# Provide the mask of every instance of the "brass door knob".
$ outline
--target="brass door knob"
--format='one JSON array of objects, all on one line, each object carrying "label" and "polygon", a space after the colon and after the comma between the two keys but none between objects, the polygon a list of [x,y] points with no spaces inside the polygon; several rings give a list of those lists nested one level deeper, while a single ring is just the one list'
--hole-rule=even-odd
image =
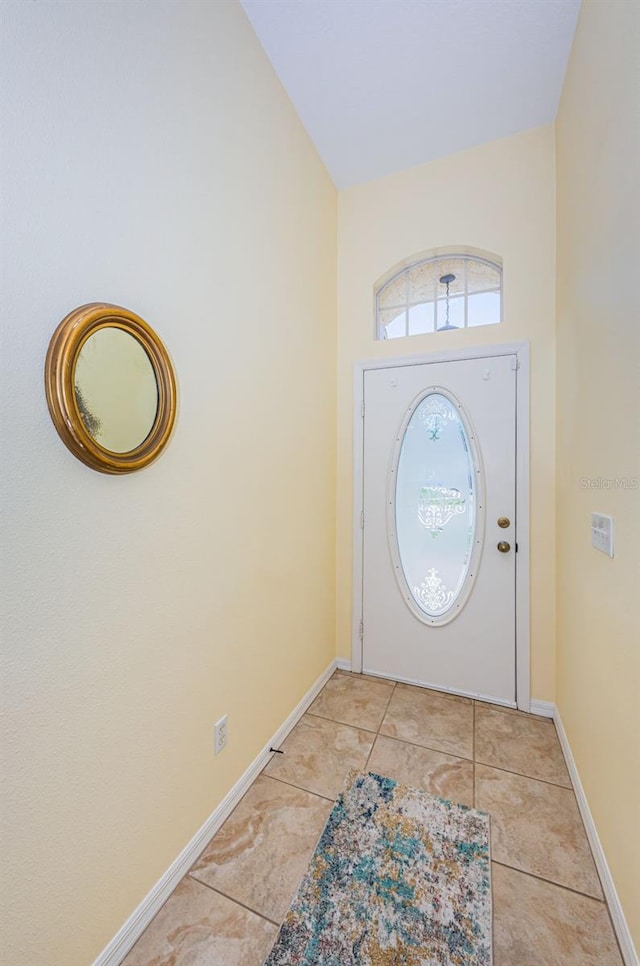
[{"label": "brass door knob", "polygon": [[510,525],[511,520],[507,517],[500,517],[497,521],[497,525],[501,528],[508,528]]},{"label": "brass door knob", "polygon": [[507,553],[511,550],[511,544],[505,541],[500,541],[497,545],[497,549],[502,553]]}]

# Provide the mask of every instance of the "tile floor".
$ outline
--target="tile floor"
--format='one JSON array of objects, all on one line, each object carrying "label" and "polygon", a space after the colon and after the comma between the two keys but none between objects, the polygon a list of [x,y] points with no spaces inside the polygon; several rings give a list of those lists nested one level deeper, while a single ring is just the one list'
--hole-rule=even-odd
[{"label": "tile floor", "polygon": [[123,966],[262,966],[349,768],[373,770],[435,794],[490,812],[494,932],[494,966],[623,966],[553,722],[467,699],[337,670],[283,744],[284,755],[274,756],[123,962]]}]

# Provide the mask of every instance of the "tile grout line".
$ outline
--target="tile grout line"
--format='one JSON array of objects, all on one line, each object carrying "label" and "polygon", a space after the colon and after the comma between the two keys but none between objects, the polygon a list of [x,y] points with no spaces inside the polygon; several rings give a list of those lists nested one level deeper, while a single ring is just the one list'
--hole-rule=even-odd
[{"label": "tile grout line", "polygon": [[368,772],[369,768],[369,763],[375,747],[377,740],[378,735],[376,735],[370,749],[365,762],[363,770],[364,772]]},{"label": "tile grout line", "polygon": [[[390,688],[392,694],[389,699],[380,725],[377,731],[366,728],[312,712],[306,712],[306,714],[347,727],[373,735],[387,738],[405,743],[414,747],[420,748],[472,763],[474,767],[474,780],[475,778],[475,763],[488,767],[516,776],[572,791],[572,786],[563,784],[499,766],[489,762],[475,760],[475,708],[473,715],[473,732],[472,757],[468,758],[460,753],[454,754],[451,750],[446,751],[440,747],[423,744],[393,735],[387,734],[381,731],[392,696],[394,689]],[[367,763],[371,754],[370,752]]]},{"label": "tile grout line", "polygon": [[[365,733],[387,738],[430,751],[463,761],[467,761],[473,764],[473,773],[475,782],[475,768],[477,764],[530,780],[539,782],[569,791],[573,791],[571,786],[510,769],[485,761],[476,761],[475,752],[475,709],[473,715],[472,757],[468,758],[460,753],[456,754],[449,750],[445,750],[434,745],[427,745],[394,735],[390,735],[381,731],[391,699],[390,697],[382,720],[377,733],[368,729],[314,713],[312,715]],[[367,759],[367,764],[371,755],[371,751]]]},{"label": "tile grout line", "polygon": [[305,793],[321,799],[332,804],[335,804],[336,798],[331,798],[327,796],[291,782],[277,776],[272,775],[264,776],[270,778],[292,788],[305,792]]},{"label": "tile grout line", "polygon": [[450,751],[445,751],[441,748],[437,748],[433,746],[421,744],[404,738],[401,738],[396,735],[391,735],[381,731],[378,733],[380,737],[384,737],[396,741],[402,742],[411,746],[434,752],[463,761],[472,762],[472,759],[460,754],[455,754]]},{"label": "tile grout line", "polygon": [[472,769],[472,802],[474,809],[476,806],[476,701],[473,702],[472,727],[472,762],[473,760]]},{"label": "tile grout line", "polygon": [[334,718],[329,717],[325,715],[321,715],[316,712],[307,711],[305,714],[338,724],[371,734],[376,735],[378,732],[374,730],[365,728]]},{"label": "tile grout line", "polygon": [[569,792],[573,792],[572,787],[560,784],[544,779],[511,770],[492,764],[486,762],[478,761],[476,764],[506,773],[517,777],[521,777],[531,781],[536,781],[553,787],[562,789]]},{"label": "tile grout line", "polygon": [[440,755],[446,758],[450,758],[457,762],[462,762],[472,764],[472,759],[459,754],[455,754],[449,751],[443,751],[442,749],[416,743],[412,741],[382,732],[380,732],[378,736],[390,741],[408,745],[413,748],[421,749],[427,751]]},{"label": "tile grout line", "polygon": [[[240,907],[273,925],[279,930],[281,926],[281,922],[279,923],[248,905],[238,900],[234,897],[198,878],[194,873],[192,868],[186,874],[189,878],[215,893],[220,895]],[[333,806],[336,799],[332,799],[286,781],[281,778],[271,775],[264,774],[269,763],[268,761],[264,767],[251,784],[247,790],[246,795],[256,782],[257,778],[262,777],[269,778],[289,787],[294,788],[312,796]],[[337,721],[332,718],[326,718],[321,715],[311,715],[324,720],[328,720],[367,734],[377,736],[379,729],[375,732],[346,723]],[[380,724],[381,724],[395,689],[395,683],[389,688],[390,694]],[[366,760],[368,761],[375,742],[375,736]],[[312,713],[307,710],[306,714]],[[299,887],[299,882],[295,888]],[[210,843],[207,843],[206,849]]]},{"label": "tile grout line", "polygon": [[[352,729],[355,731],[360,731],[369,735],[373,734],[374,738],[367,756],[364,769],[366,771],[376,740],[392,699],[396,686],[394,682],[389,688],[390,693],[383,712],[378,729],[374,732],[362,727],[348,723],[339,721],[333,718],[329,718],[307,711],[306,713],[316,717],[322,720],[326,720]],[[275,776],[267,776],[288,786],[301,790],[335,806],[336,799],[330,799],[317,793],[293,784]],[[271,922],[280,928],[279,924],[275,923],[266,916],[262,916],[266,921]],[[256,912],[257,915],[262,915],[248,906],[244,906],[249,912]],[[229,896],[225,896],[232,901],[236,901]],[[243,905],[241,902],[237,904]],[[219,891],[214,889],[213,891]]]},{"label": "tile grout line", "polygon": [[[353,731],[360,732],[372,742],[366,757],[364,771],[368,770],[371,758],[377,742],[377,738],[381,736],[391,741],[397,741],[405,744],[410,747],[420,748],[441,755],[454,761],[471,761],[472,767],[472,807],[477,807],[476,802],[477,796],[476,792],[477,770],[478,765],[489,768],[515,776],[524,778],[567,790],[572,791],[575,799],[575,790],[570,786],[560,785],[556,782],[536,777],[494,765],[488,762],[475,761],[479,750],[477,738],[478,717],[476,705],[478,702],[472,699],[473,710],[472,715],[472,752],[471,759],[428,745],[424,745],[414,741],[404,739],[393,735],[385,735],[382,730],[395,692],[398,688],[397,683],[389,681],[389,694],[377,730],[366,728],[307,710],[305,714],[330,722],[334,725],[349,729]],[[598,897],[536,874],[501,861],[491,858],[491,863],[501,867],[550,885],[570,894],[604,904],[607,911],[607,918],[611,925],[617,948],[619,949],[618,939],[611,918],[611,912],[605,898]],[[282,926],[282,921],[279,922],[267,916],[263,913],[228,894],[224,891],[198,878],[190,869],[184,876],[206,888],[230,902],[235,906],[244,910],[271,925],[278,931]],[[270,778],[284,785],[300,791],[332,806],[335,804],[335,799],[299,785],[278,776],[266,774],[266,770],[270,763],[269,760],[254,779],[242,797],[244,799],[259,777]],[[495,902],[492,900],[492,939],[495,943]],[[488,704],[489,708],[499,711],[509,711],[500,707]],[[448,693],[437,692],[434,688],[429,690],[447,697]],[[214,835],[202,851],[206,850],[215,836]],[[238,802],[232,811],[235,812],[241,802]],[[481,703],[482,707],[487,705],[486,701]],[[302,757],[302,761],[306,760],[306,753]],[[623,959],[619,965],[622,966]],[[452,694],[451,697],[458,697]],[[546,721],[543,717],[541,720]]]},{"label": "tile grout line", "polygon": [[396,689],[396,685],[395,681],[393,685],[390,689],[390,694],[386,704],[377,730],[375,734],[375,737],[365,763],[364,771],[368,771],[368,768],[370,760],[377,742],[377,739],[380,735],[380,728],[381,728],[387,713],[392,699]]},{"label": "tile grout line", "polygon": [[[603,880],[598,867],[592,845],[586,830],[586,827],[578,801],[576,790],[572,782],[571,789],[573,795],[574,803],[580,819],[580,824],[584,834],[587,839],[589,854],[593,863],[601,890],[605,898],[604,900],[607,905],[607,910],[609,907],[606,898],[605,890]],[[614,933],[616,937],[616,942],[618,942],[618,937],[615,928]],[[611,914],[609,909],[609,915],[611,919]]]},{"label": "tile grout line", "polygon": [[363,672],[347,671],[343,669],[337,668],[332,676],[332,678],[336,676],[345,676],[374,684],[381,684],[393,689],[398,682],[389,678],[374,675]]},{"label": "tile grout line", "polygon": [[379,724],[375,735],[379,735],[385,718],[388,712],[391,701],[395,693],[396,686],[394,683],[394,687],[391,689],[391,693],[388,700],[386,704]]},{"label": "tile grout line", "polygon": [[605,896],[604,903],[608,918],[620,957],[620,966],[624,966],[625,958],[615,925],[614,924],[609,904]]},{"label": "tile grout line", "polygon": [[[282,922],[277,922],[258,910],[239,900],[233,896],[197,877],[192,868],[185,875],[207,888],[262,919],[280,929]],[[301,788],[283,780],[270,775],[264,775],[264,770],[256,777],[247,791],[251,789],[259,777],[264,777],[301,791],[332,806],[335,804],[335,800]],[[299,886],[300,881],[296,885],[296,891]]]},{"label": "tile grout line", "polygon": [[[420,694],[427,695],[436,695],[440,697],[467,704],[473,703],[476,699],[466,694],[461,694],[448,691],[444,691],[434,687],[401,681],[397,681],[396,686],[402,689],[409,689]],[[496,705],[495,707],[499,708],[502,706]]]},{"label": "tile grout line", "polygon": [[519,867],[510,865],[505,862],[497,860],[492,858],[492,863],[530,877],[536,880],[544,882],[552,885],[563,890],[578,896],[589,899],[602,905],[607,905],[606,900],[570,887],[556,881],[523,869]]},{"label": "tile grout line", "polygon": [[[378,727],[375,731],[345,722],[307,710],[305,713],[323,720],[329,721],[336,725],[349,728],[355,731],[359,731],[373,739],[366,759],[364,771],[368,768],[378,737],[382,736],[392,741],[403,742],[409,746],[431,751],[453,759],[457,761],[469,761],[469,759],[440,749],[410,741],[391,735],[385,735],[382,731],[387,714],[395,692],[398,688],[398,682],[390,681],[386,685],[390,692]],[[476,708],[477,700],[470,699],[473,706],[472,719],[472,795],[473,807],[476,807],[476,769],[478,764],[508,774],[571,791],[575,801],[575,790],[570,786],[559,785],[555,782],[542,779],[504,768],[485,762],[476,762],[477,745],[476,738],[477,715]],[[185,874],[183,878],[188,878],[237,906],[243,909],[279,930],[282,925],[282,921],[278,922],[216,887],[198,878],[192,867]],[[607,914],[613,928],[610,909],[606,899],[597,897],[546,878],[542,876],[491,858],[491,862],[499,866],[551,885],[580,897],[604,904],[607,910]],[[254,785],[259,777],[269,778],[282,784],[300,791],[333,806],[336,800],[273,775],[266,775],[266,769],[271,762],[267,762],[260,772],[254,779],[225,821],[225,825]],[[439,692],[435,689],[428,689],[432,693],[441,694],[445,697],[457,698],[457,695],[450,695],[446,692]],[[480,703],[498,711],[509,711],[486,702]],[[216,836],[214,834],[204,847],[203,854]],[[619,945],[615,929],[612,929],[618,949]],[[150,921],[140,938],[146,933],[151,925]],[[494,917],[495,907],[492,901],[492,920]],[[172,897],[173,891],[163,905]],[[598,882],[601,886],[600,878],[598,874]],[[593,855],[590,849],[592,860]],[[582,826],[584,831],[584,822]],[[540,720],[548,720],[544,718]]]},{"label": "tile grout line", "polygon": [[186,874],[199,884],[230,901],[267,922],[275,926],[279,929],[281,924],[262,913],[231,896],[221,890],[198,878],[191,872]]},{"label": "tile grout line", "polygon": [[475,705],[479,705],[480,707],[489,711],[494,711],[509,715],[513,717],[529,720],[537,721],[543,723],[553,724],[553,719],[545,715],[536,714],[531,712],[524,712],[516,708],[512,708],[500,705],[474,698],[475,699],[471,699]]},{"label": "tile grout line", "polygon": [[331,722],[333,724],[358,732],[362,732],[367,735],[375,735],[379,732],[370,729],[334,718],[319,714],[316,712],[307,711],[299,720],[290,734],[294,731],[303,720],[308,717],[317,717],[319,720]]}]

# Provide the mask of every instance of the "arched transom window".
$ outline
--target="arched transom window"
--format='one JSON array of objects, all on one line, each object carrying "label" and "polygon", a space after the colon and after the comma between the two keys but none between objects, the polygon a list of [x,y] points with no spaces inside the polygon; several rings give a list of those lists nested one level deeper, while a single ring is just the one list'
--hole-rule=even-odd
[{"label": "arched transom window", "polygon": [[499,323],[502,318],[502,264],[488,258],[464,254],[426,256],[393,274],[376,290],[377,339],[387,339]]}]

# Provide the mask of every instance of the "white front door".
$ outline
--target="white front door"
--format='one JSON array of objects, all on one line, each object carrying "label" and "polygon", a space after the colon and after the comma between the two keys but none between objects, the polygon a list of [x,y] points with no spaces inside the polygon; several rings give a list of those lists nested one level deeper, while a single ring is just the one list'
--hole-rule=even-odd
[{"label": "white front door", "polygon": [[366,370],[364,374],[363,540],[363,670],[463,694],[479,696],[514,706],[516,699],[515,596],[516,540],[516,355]]}]

